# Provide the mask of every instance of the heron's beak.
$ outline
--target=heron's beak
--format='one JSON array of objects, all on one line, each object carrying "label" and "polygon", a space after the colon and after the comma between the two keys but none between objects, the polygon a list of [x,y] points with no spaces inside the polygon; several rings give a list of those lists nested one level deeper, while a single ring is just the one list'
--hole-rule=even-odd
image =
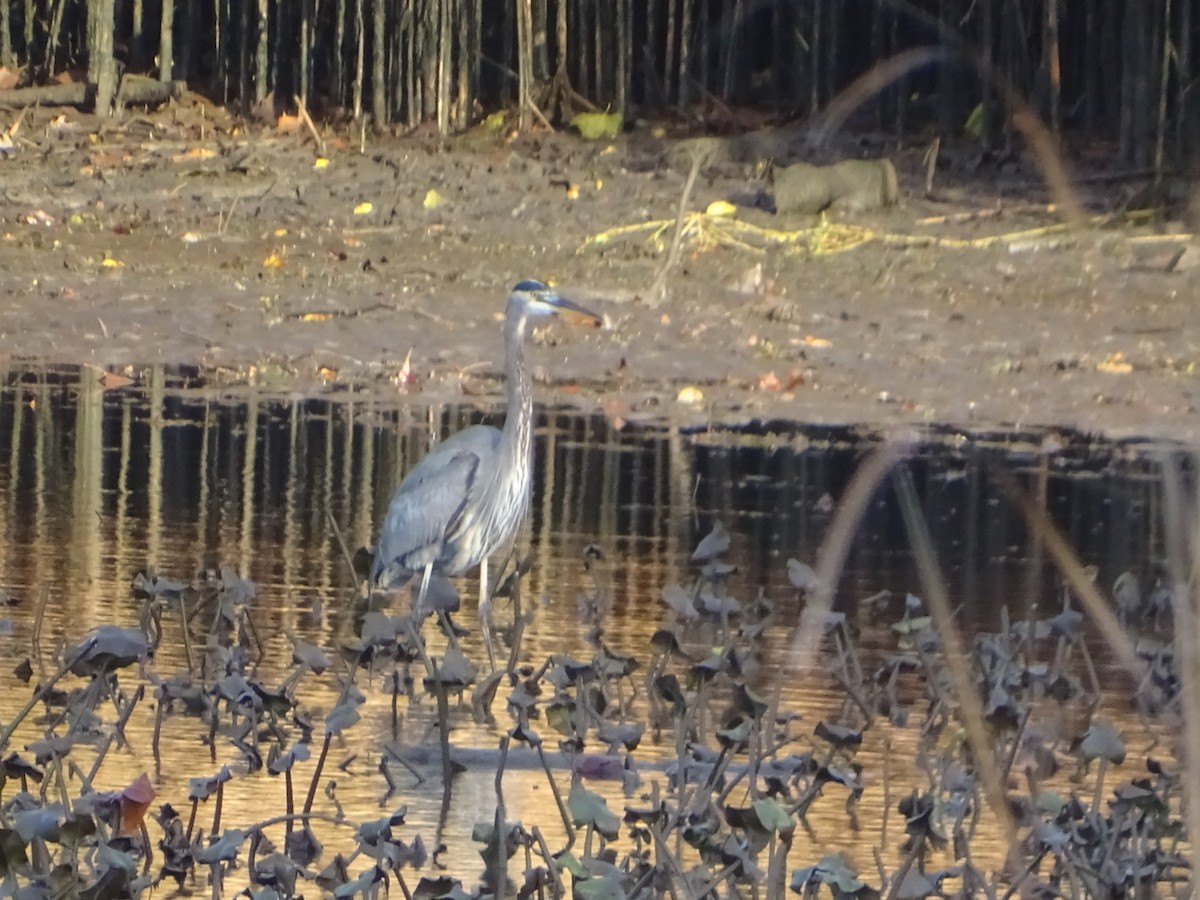
[{"label": "heron's beak", "polygon": [[603,325],[603,317],[556,293],[543,299],[555,308],[557,314],[569,323],[599,327]]}]

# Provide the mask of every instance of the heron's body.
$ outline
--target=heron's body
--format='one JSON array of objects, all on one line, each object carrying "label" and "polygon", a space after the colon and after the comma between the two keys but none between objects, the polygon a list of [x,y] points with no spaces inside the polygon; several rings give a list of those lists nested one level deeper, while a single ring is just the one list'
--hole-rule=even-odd
[{"label": "heron's body", "polygon": [[417,573],[422,573],[421,602],[431,574],[455,578],[481,565],[480,608],[487,636],[487,559],[515,536],[528,509],[532,476],[532,399],[524,346],[529,318],[569,308],[598,322],[597,316],[563,299],[539,282],[521,282],[513,291],[507,303],[504,329],[507,408],[503,430],[478,424],[457,433],[431,450],[406,476],[391,498],[377,545],[372,573],[373,585],[383,590],[399,588]]}]

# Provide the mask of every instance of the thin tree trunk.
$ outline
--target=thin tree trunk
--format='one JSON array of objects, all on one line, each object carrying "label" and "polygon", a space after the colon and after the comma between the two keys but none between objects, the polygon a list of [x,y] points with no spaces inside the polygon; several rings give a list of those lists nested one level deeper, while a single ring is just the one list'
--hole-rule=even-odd
[{"label": "thin tree trunk", "polygon": [[163,82],[169,82],[173,80],[174,55],[173,40],[173,35],[175,0],[163,0],[161,13],[159,41],[159,79]]},{"label": "thin tree trunk", "polygon": [[449,134],[450,119],[451,57],[453,35],[451,29],[450,7],[452,0],[438,0],[439,30],[437,45],[437,119],[438,133],[444,136]]},{"label": "thin tree trunk", "polygon": [[256,55],[254,94],[254,102],[256,106],[265,100],[268,89],[268,76],[270,64],[269,47],[269,0],[257,0],[256,35]]},{"label": "thin tree trunk", "polygon": [[[146,36],[144,30],[145,21],[143,0],[133,0],[132,6],[131,25],[131,32],[129,46],[129,70],[135,72],[143,72],[144,62],[144,50],[147,45]],[[3,31],[3,40],[0,46],[0,59],[7,60],[6,48],[11,49],[11,39],[9,34],[8,19],[10,5],[7,1],[2,3],[0,27]],[[9,64],[5,60],[4,65]]]},{"label": "thin tree trunk", "polygon": [[1061,131],[1061,51],[1059,43],[1059,0],[1045,0],[1045,11],[1043,37],[1046,114],[1051,131],[1057,136]]},{"label": "thin tree trunk", "polygon": [[980,0],[981,32],[981,57],[983,72],[980,103],[981,114],[980,119],[981,144],[986,151],[994,147],[994,131],[996,118],[995,101],[995,93],[992,87],[995,82],[995,57],[994,53],[995,33],[995,17],[994,0]]},{"label": "thin tree trunk", "polygon": [[630,34],[629,19],[630,11],[629,0],[615,0],[616,8],[615,17],[616,63],[614,101],[616,111],[625,117],[629,109],[628,95],[630,71],[630,51],[629,46]]},{"label": "thin tree trunk", "polygon": [[[25,53],[27,62],[32,62],[34,54],[34,24],[38,19],[38,12],[35,5],[35,0],[25,0],[24,7],[24,37]],[[170,0],[164,0],[164,2],[170,2]]]},{"label": "thin tree trunk", "polygon": [[[347,8],[347,0],[336,0],[333,57],[333,86],[334,92],[340,103],[346,95],[345,84],[346,67],[343,63],[345,54],[346,24],[348,19]],[[355,0],[356,6],[360,6],[362,0]]]},{"label": "thin tree trunk", "polygon": [[[356,122],[361,119],[363,112],[363,87],[365,64],[365,25],[363,5],[364,0],[355,0],[355,23],[356,39],[355,72],[353,86],[353,98],[352,102],[353,118]],[[380,0],[375,0],[378,4]]]},{"label": "thin tree trunk", "polygon": [[535,81],[540,83],[549,78],[548,33],[548,0],[533,0],[532,14],[533,28],[533,73]]},{"label": "thin tree trunk", "polygon": [[388,124],[390,120],[386,79],[386,6],[384,0],[373,0],[372,63],[372,118],[376,128]]},{"label": "thin tree trunk", "polygon": [[722,27],[728,29],[728,38],[725,48],[726,52],[723,90],[722,95],[725,100],[730,101],[734,99],[736,86],[740,83],[739,71],[742,66],[742,52],[744,13],[744,0],[727,0],[726,13],[722,21]]},{"label": "thin tree trunk", "polygon": [[690,94],[690,83],[691,75],[689,67],[690,59],[690,50],[692,39],[692,12],[693,4],[697,0],[682,0],[683,4],[681,17],[678,72],[677,77],[677,101],[679,110],[683,111],[687,105]]},{"label": "thin tree trunk", "polygon": [[531,128],[534,103],[532,94],[533,86],[532,57],[532,0],[517,0],[518,78],[519,129],[524,132]]},{"label": "thin tree trunk", "polygon": [[[1161,23],[1162,39],[1160,43],[1161,66],[1154,152],[1154,163],[1155,179],[1160,181],[1164,174],[1166,134],[1168,129],[1167,112],[1169,89],[1171,54],[1171,17],[1172,5],[1171,0],[1163,0]],[[1183,115],[1182,109],[1179,114],[1181,119]]]},{"label": "thin tree trunk", "polygon": [[[1179,16],[1180,20],[1175,42],[1177,63],[1176,78],[1175,122],[1176,126],[1175,143],[1175,158],[1178,163],[1185,164],[1189,144],[1187,125],[1192,110],[1197,109],[1198,105],[1189,98],[1189,94],[1198,90],[1192,69],[1193,35],[1193,3],[1185,0],[1180,5]],[[1200,175],[1200,157],[1193,162],[1196,168],[1196,175]],[[1200,153],[1200,148],[1194,148],[1193,152]]]},{"label": "thin tree trunk", "polygon": [[603,3],[593,0],[594,27],[593,32],[593,58],[595,93],[590,99],[603,103],[609,96],[606,89],[604,47],[603,39],[605,30],[602,14],[602,9],[610,4],[613,0]]},{"label": "thin tree trunk", "polygon": [[301,0],[300,32],[299,85],[298,97],[307,110],[309,98],[311,61],[311,43],[313,32],[312,22],[313,8],[313,0]]},{"label": "thin tree trunk", "polygon": [[256,15],[256,5],[242,0],[237,7],[238,51],[238,103],[242,114],[248,114],[254,101],[254,61],[255,55],[252,49],[253,32]]},{"label": "thin tree trunk", "polygon": [[225,0],[213,0],[213,88],[222,103],[226,101],[228,96],[227,89],[224,38],[224,32],[226,27],[225,16]]},{"label": "thin tree trunk", "polygon": [[664,106],[670,106],[673,97],[678,97],[677,90],[673,94],[672,87],[672,80],[676,77],[675,54],[676,43],[679,38],[678,30],[679,20],[679,0],[667,0],[667,13],[666,32],[664,36],[663,67],[662,85]]},{"label": "thin tree trunk", "polygon": [[820,88],[821,74],[820,60],[823,46],[823,30],[822,25],[824,0],[813,0],[812,7],[812,36],[809,48],[811,79],[810,90],[810,103],[809,116],[816,115],[820,110],[822,97]]},{"label": "thin tree trunk", "polygon": [[117,72],[114,54],[115,0],[92,0],[87,7],[88,24],[88,81],[96,86],[95,112],[102,117],[112,114],[117,84]]}]

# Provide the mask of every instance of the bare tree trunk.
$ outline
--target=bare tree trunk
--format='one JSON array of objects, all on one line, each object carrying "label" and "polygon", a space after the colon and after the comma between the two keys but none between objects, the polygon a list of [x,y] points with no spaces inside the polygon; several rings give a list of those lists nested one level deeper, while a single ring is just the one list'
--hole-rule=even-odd
[{"label": "bare tree trunk", "polygon": [[451,83],[450,58],[453,38],[450,19],[450,5],[453,0],[438,0],[438,10],[439,24],[437,46],[437,121],[438,133],[444,136],[449,134],[450,116],[450,91]]},{"label": "bare tree trunk", "polygon": [[269,50],[269,0],[258,0],[256,23],[257,32],[254,95],[254,104],[257,105],[263,102],[266,97],[268,89],[268,76],[270,63]]},{"label": "bare tree trunk", "polygon": [[311,65],[311,44],[313,32],[312,19],[314,0],[301,0],[300,29],[300,38],[299,79],[298,94],[301,103],[307,109],[309,102],[310,77]]},{"label": "bare tree trunk", "polygon": [[670,106],[673,97],[677,97],[679,93],[672,93],[672,79],[676,77],[675,52],[676,43],[679,38],[678,32],[679,18],[679,0],[667,0],[667,13],[666,32],[664,36],[663,67],[662,85],[664,106]]},{"label": "bare tree trunk", "polygon": [[690,50],[692,39],[692,8],[695,0],[683,0],[680,29],[679,59],[677,81],[677,100],[679,111],[685,110],[690,95]]},{"label": "bare tree trunk", "polygon": [[238,104],[243,115],[247,114],[253,104],[254,88],[254,54],[252,50],[253,29],[256,17],[256,5],[243,0],[235,8],[237,12],[238,58]]},{"label": "bare tree trunk", "polygon": [[173,40],[173,35],[175,0],[163,0],[161,13],[159,41],[159,79],[163,82],[169,82],[173,80],[174,55]]},{"label": "bare tree trunk", "polygon": [[[1193,34],[1193,3],[1186,0],[1180,5],[1178,35],[1175,42],[1177,66],[1175,110],[1175,157],[1177,162],[1185,166],[1187,162],[1186,156],[1189,153],[1187,123],[1197,105],[1189,99],[1189,94],[1194,94],[1197,89],[1192,68]],[[1197,166],[1200,167],[1200,160],[1196,160]],[[1200,176],[1200,170],[1195,173]]]},{"label": "bare tree trunk", "polygon": [[373,0],[372,63],[372,118],[376,127],[387,125],[390,120],[386,79],[386,6],[384,0]]},{"label": "bare tree trunk", "polygon": [[[131,32],[129,44],[129,70],[135,72],[143,72],[144,60],[144,52],[148,43],[144,31],[144,0],[133,0],[131,19]],[[8,21],[9,3],[5,2],[0,5],[3,9],[0,13],[2,20],[0,26],[3,30],[3,46],[10,46],[11,39],[9,34]],[[0,45],[0,58],[4,57],[4,47]]]},{"label": "bare tree trunk", "polygon": [[534,108],[533,92],[532,41],[532,0],[517,0],[517,40],[519,127],[521,131],[529,130],[532,123],[532,115]]},{"label": "bare tree trunk", "polygon": [[[334,74],[333,83],[334,92],[340,103],[346,95],[345,86],[346,67],[343,63],[345,48],[345,33],[348,16],[346,6],[347,0],[336,0],[333,55],[333,70]],[[357,6],[362,0],[356,0]]]},{"label": "bare tree trunk", "polygon": [[996,96],[992,87],[995,81],[995,17],[994,0],[981,0],[980,6],[981,26],[981,57],[983,72],[980,102],[981,106],[980,127],[981,143],[984,149],[989,150],[994,147],[996,114]]},{"label": "bare tree trunk", "polygon": [[602,3],[593,0],[594,27],[592,36],[593,40],[594,90],[592,100],[603,102],[608,99],[605,82],[605,74],[603,44],[605,29],[601,10],[612,2]]},{"label": "bare tree trunk", "polygon": [[549,78],[548,35],[548,0],[533,0],[532,14],[533,28],[533,74],[536,82],[540,83]]},{"label": "bare tree trunk", "polygon": [[820,87],[821,75],[820,59],[823,46],[823,31],[822,24],[824,4],[822,0],[813,0],[811,9],[812,13],[812,33],[809,48],[811,78],[810,91],[811,89],[809,116],[816,115],[821,107],[822,96]]},{"label": "bare tree trunk", "polygon": [[[1162,39],[1160,43],[1161,66],[1154,152],[1154,168],[1156,180],[1161,180],[1164,174],[1166,133],[1168,129],[1167,112],[1169,89],[1171,54],[1171,15],[1172,5],[1171,0],[1163,0],[1161,23]],[[1183,110],[1179,114],[1182,120]]]},{"label": "bare tree trunk", "polygon": [[617,43],[616,53],[615,108],[623,117],[629,113],[630,57],[630,18],[631,10],[629,0],[616,0],[615,38]]},{"label": "bare tree trunk", "polygon": [[95,110],[98,115],[105,116],[111,115],[116,94],[117,80],[116,60],[114,56],[115,0],[93,0],[87,6],[88,24],[88,81],[96,86]]},{"label": "bare tree trunk", "polygon": [[[353,95],[352,102],[353,118],[356,122],[361,119],[363,112],[363,86],[365,62],[365,25],[363,5],[364,0],[355,0],[355,24],[356,38],[355,71],[352,91]],[[340,72],[341,68],[340,62],[338,66]]]},{"label": "bare tree trunk", "polygon": [[1052,132],[1057,136],[1061,131],[1061,49],[1059,43],[1059,0],[1045,0],[1043,38],[1046,115]]}]

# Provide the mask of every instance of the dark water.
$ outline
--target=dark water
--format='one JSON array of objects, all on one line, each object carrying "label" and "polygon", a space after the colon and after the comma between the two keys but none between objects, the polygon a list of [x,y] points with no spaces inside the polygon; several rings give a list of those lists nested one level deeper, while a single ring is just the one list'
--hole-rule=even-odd
[{"label": "dark water", "polygon": [[[93,371],[8,372],[0,396],[0,588],[13,598],[3,642],[6,672],[27,656],[36,608],[44,601],[43,654],[103,623],[136,624],[141,606],[128,591],[132,575],[148,568],[186,581],[199,571],[227,566],[259,585],[253,618],[266,646],[256,674],[276,684],[289,672],[291,635],[334,649],[354,636],[354,580],[332,529],[334,524],[351,550],[368,545],[393,487],[432,443],[476,421],[498,421],[484,409],[399,405],[359,395],[287,400],[250,387],[210,389],[193,376],[150,369],[136,385],[103,391]],[[692,577],[687,558],[718,518],[732,533],[733,592],[798,603],[786,579],[788,557],[812,562],[840,496],[877,439],[853,431],[779,423],[750,430],[684,431],[668,427],[613,429],[602,416],[539,410],[532,523],[523,544],[534,560],[523,590],[535,609],[521,655],[536,662],[553,653],[586,655],[577,600],[596,584],[581,562],[585,546],[600,547],[614,604],[606,639],[615,650],[642,657],[665,609],[659,598],[663,585]],[[1004,604],[1019,618],[1031,603],[1057,603],[1058,580],[990,472],[1003,465],[1035,494],[1105,589],[1125,569],[1147,583],[1157,568],[1161,495],[1153,447],[1099,442],[1077,434],[998,434],[967,439],[952,432],[932,432],[909,462],[947,584],[967,629],[995,623]],[[392,724],[390,698],[378,681],[364,677],[363,719],[339,749],[336,796],[352,820],[377,817],[385,786],[377,773],[380,742],[429,743],[436,718],[430,702],[407,708],[399,734]],[[872,616],[856,602],[881,590],[921,593],[894,492],[885,485],[855,538],[837,599],[871,640]],[[99,781],[109,787],[151,771],[162,799],[183,805],[186,779],[238,761],[237,753],[203,745],[204,726],[191,721],[170,730],[158,768],[146,747],[154,716],[149,708],[130,722],[131,744],[105,762]],[[440,810],[440,788],[413,784],[397,799],[410,804],[410,829],[430,837],[440,819],[451,871],[469,877],[480,868],[468,839],[472,823],[490,808],[491,770],[460,781],[449,811]],[[541,773],[513,773],[508,816],[554,829],[555,814]],[[279,783],[257,774],[226,796],[228,824],[255,822],[282,796]],[[814,721],[839,699],[820,678],[788,684],[782,699]],[[335,701],[338,685],[332,672],[301,690],[305,706],[320,715]],[[461,745],[494,746],[500,730],[476,725],[460,710],[453,737]],[[186,665],[177,618],[154,664],[164,674]],[[7,722],[28,695],[29,689],[5,673],[0,717]],[[844,819],[832,800],[827,828],[815,817],[815,842],[838,835]],[[883,801],[868,790],[861,806],[865,818]],[[791,637],[784,630],[774,640],[781,662]],[[894,751],[917,738],[897,732],[889,738]],[[474,632],[464,643],[469,654],[483,658]]]}]

